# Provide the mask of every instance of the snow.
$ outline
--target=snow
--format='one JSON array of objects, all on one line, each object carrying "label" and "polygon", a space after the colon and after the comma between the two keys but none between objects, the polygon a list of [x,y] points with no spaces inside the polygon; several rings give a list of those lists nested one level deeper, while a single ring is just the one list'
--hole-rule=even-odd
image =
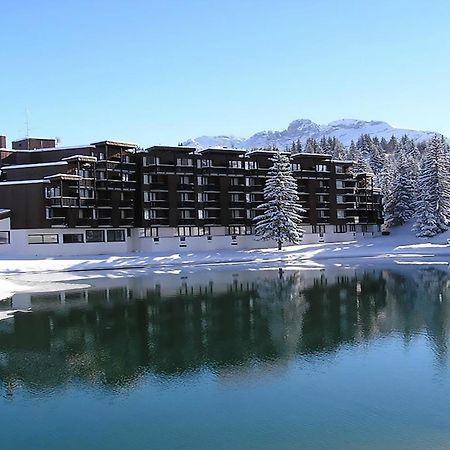
[{"label": "snow", "polygon": [[336,137],[346,146],[350,145],[351,141],[356,141],[361,134],[367,134],[373,137],[384,138],[388,141],[392,135],[399,139],[406,134],[416,142],[421,142],[429,140],[434,134],[434,132],[396,128],[383,121],[367,121],[352,119],[344,119],[331,122],[327,125],[319,125],[307,119],[295,120],[289,124],[286,130],[280,131],[263,131],[256,133],[248,138],[229,136],[203,136],[186,141],[183,145],[191,145],[198,148],[217,147],[236,147],[248,149],[259,148],[266,148],[275,146],[281,149],[291,146],[292,142],[299,140],[304,144],[308,138],[313,138],[318,140],[323,137],[327,138],[332,137]]},{"label": "snow", "polygon": [[1,169],[2,171],[5,170],[34,168],[43,167],[54,166],[67,165],[68,163],[64,161],[59,161],[55,162],[42,163],[30,164],[16,165],[2,166]]},{"label": "snow", "polygon": [[[58,282],[51,278],[52,273],[86,271],[143,269],[148,268],[156,270],[176,270],[197,267],[235,266],[261,268],[268,264],[301,270],[306,267],[324,268],[326,264],[340,264],[344,261],[354,260],[359,263],[392,261],[396,264],[422,264],[437,256],[443,257],[444,261],[450,260],[450,244],[446,243],[450,236],[450,230],[432,238],[417,238],[411,230],[412,223],[393,229],[392,235],[341,242],[288,246],[279,251],[274,248],[254,250],[225,250],[209,252],[160,254],[142,254],[132,253],[121,255],[82,257],[74,257],[11,259],[0,259],[0,299],[8,298],[15,292],[58,291],[74,286]],[[67,280],[76,273],[67,274]],[[22,280],[25,275],[27,281]]]},{"label": "snow", "polygon": [[32,180],[14,181],[4,182],[0,182],[0,186],[20,185],[32,184],[45,183],[49,183],[49,181],[41,179],[35,179],[37,180]]}]

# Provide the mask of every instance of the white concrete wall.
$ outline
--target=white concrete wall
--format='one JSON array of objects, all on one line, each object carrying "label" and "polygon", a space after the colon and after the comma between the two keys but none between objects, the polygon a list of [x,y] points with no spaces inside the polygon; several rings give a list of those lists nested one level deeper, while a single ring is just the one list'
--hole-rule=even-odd
[{"label": "white concrete wall", "polygon": [[0,231],[9,231],[10,229],[10,218],[6,218],[4,219],[0,219]]},{"label": "white concrete wall", "polygon": [[[63,229],[43,229],[11,230],[10,235],[10,245],[0,245],[0,256],[8,256],[31,257],[36,256],[40,257],[65,256],[74,256],[112,254],[122,254],[133,251],[132,244],[132,239],[128,237],[125,229],[125,242],[78,243],[74,244],[63,244],[63,234],[76,234],[85,233],[85,229],[78,228],[74,229],[65,228]],[[59,244],[28,244],[28,234],[59,234]]]},{"label": "white concrete wall", "polygon": [[[158,241],[151,237],[140,237],[140,229],[132,229],[129,238],[125,229],[126,242],[83,243],[75,244],[63,244],[63,234],[78,233],[85,234],[86,230],[81,228],[71,229],[57,229],[11,230],[11,244],[0,245],[0,256],[11,257],[39,257],[123,254],[131,252],[154,253],[169,253],[211,251],[241,249],[276,248],[276,241],[259,241],[252,235],[237,235],[235,239],[228,235],[219,235],[219,230],[215,229],[209,240],[207,236],[199,236],[185,237],[184,241],[173,234],[177,231],[172,228],[161,229]],[[323,236],[306,232],[303,237],[302,244],[314,244],[324,242],[339,242],[372,237],[380,234],[375,225],[372,231],[363,233],[357,227],[357,232],[339,233],[334,233],[334,227],[327,226]],[[59,234],[59,244],[28,244],[28,234]],[[2,222],[0,230],[8,229],[10,225]],[[305,231],[311,230],[311,226],[304,226]]]}]

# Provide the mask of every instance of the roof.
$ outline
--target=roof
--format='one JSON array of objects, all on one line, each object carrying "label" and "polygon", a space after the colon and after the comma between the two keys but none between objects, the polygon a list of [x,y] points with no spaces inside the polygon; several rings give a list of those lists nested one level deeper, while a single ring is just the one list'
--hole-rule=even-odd
[{"label": "roof", "polygon": [[293,157],[302,156],[320,157],[323,158],[332,158],[332,156],[331,154],[315,153],[300,152],[292,154]]},{"label": "roof", "polygon": [[210,147],[208,148],[203,149],[199,149],[196,151],[200,154],[208,152],[232,152],[242,154],[248,153],[245,149],[241,149],[225,147]]},{"label": "roof", "polygon": [[73,155],[69,157],[62,158],[62,161],[70,161],[74,160],[79,161],[77,160],[88,162],[97,162],[97,157],[84,155]]},{"label": "roof", "polygon": [[112,145],[124,147],[136,148],[140,147],[137,144],[111,140],[107,140],[103,141],[97,142],[90,144],[94,146],[101,145]]},{"label": "roof", "polygon": [[262,149],[255,149],[247,152],[248,155],[257,154],[268,154],[272,155],[276,153],[287,154],[285,155],[291,154],[291,152],[285,151],[272,150]]},{"label": "roof", "polygon": [[161,150],[168,149],[176,151],[192,152],[196,151],[196,147],[180,146],[160,145],[155,145],[148,148],[146,148],[144,152],[139,152],[138,154],[144,153],[150,151]]},{"label": "roof", "polygon": [[0,209],[0,219],[4,219],[10,217],[11,214],[11,210],[7,209]]},{"label": "roof", "polygon": [[34,180],[30,180],[14,181],[10,181],[0,182],[0,187],[5,186],[18,185],[35,184],[44,183],[48,183],[48,181],[43,179],[36,179]]},{"label": "roof", "polygon": [[13,165],[4,166],[0,167],[0,170],[22,169],[31,168],[43,167],[54,166],[65,165],[69,164],[65,161],[56,161],[58,162],[39,163],[33,164]]},{"label": "roof", "polygon": [[33,149],[29,150],[25,149],[2,149],[0,150],[7,151],[13,153],[35,153],[51,151],[55,151],[66,150],[75,149],[90,148],[95,149],[95,145],[74,145],[76,146],[56,147],[49,148]]},{"label": "roof", "polygon": [[83,177],[76,175],[59,173],[57,174],[56,174],[44,177],[45,180],[56,179],[68,180],[75,181],[82,179]]}]

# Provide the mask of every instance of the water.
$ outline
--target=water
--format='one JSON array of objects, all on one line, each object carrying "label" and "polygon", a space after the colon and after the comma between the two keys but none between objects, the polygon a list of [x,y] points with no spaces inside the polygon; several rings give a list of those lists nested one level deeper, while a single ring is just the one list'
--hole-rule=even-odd
[{"label": "water", "polygon": [[133,449],[450,449],[450,373],[448,354],[450,323],[450,273],[445,265],[428,266],[348,267],[283,272],[281,279],[277,270],[240,270],[233,268],[167,273],[136,273],[124,278],[109,273],[107,277],[89,280],[95,287],[70,291],[41,295],[17,294],[13,299],[13,307],[32,307],[32,313],[17,313],[14,318],[0,322],[0,448],[6,450]]}]

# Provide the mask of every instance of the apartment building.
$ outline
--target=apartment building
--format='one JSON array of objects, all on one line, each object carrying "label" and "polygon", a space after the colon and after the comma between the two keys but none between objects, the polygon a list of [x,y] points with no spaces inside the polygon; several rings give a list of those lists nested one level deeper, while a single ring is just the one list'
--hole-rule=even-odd
[{"label": "apartment building", "polygon": [[[58,147],[53,139],[30,138],[14,142],[11,149],[0,149],[0,207],[7,212],[10,225],[9,246],[18,249],[19,253],[73,254],[110,253],[116,251],[157,251],[222,249],[231,247],[254,248],[274,244],[257,242],[254,237],[254,217],[262,212],[258,207],[263,201],[263,190],[272,162],[273,151],[224,148],[197,149],[183,146],[154,146],[144,150],[131,143],[104,141],[78,147]],[[352,161],[333,161],[330,155],[300,153],[291,156],[293,174],[297,181],[301,205],[306,209],[304,220],[304,242],[336,241],[362,235],[372,236],[378,233],[382,222],[380,192],[374,188],[372,174],[352,174]],[[6,251],[0,244],[0,254]]]},{"label": "apartment building", "polygon": [[[44,253],[54,254],[75,252],[75,254],[108,253],[112,246],[119,251],[128,251],[127,239],[135,225],[136,167],[134,156],[137,146],[133,144],[111,141],[103,141],[84,146],[66,147],[57,147],[55,140],[30,138],[12,143],[12,149],[0,148],[0,201],[2,208],[10,210],[11,242],[20,253]],[[46,244],[69,244],[66,246],[50,246]]]}]

